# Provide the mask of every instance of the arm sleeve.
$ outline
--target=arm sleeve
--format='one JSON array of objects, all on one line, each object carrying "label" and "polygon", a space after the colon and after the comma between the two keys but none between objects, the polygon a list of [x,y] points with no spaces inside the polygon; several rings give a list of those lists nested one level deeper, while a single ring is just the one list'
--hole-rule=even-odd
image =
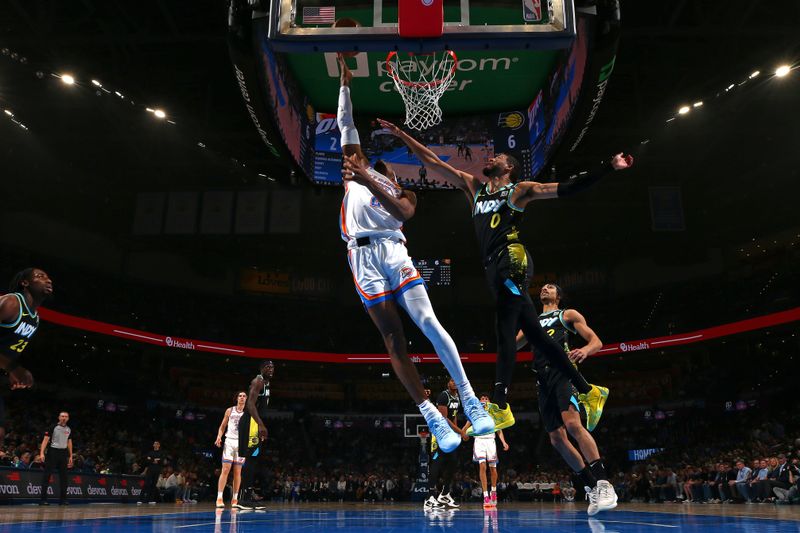
[{"label": "arm sleeve", "polygon": [[557,196],[562,197],[572,195],[587,189],[596,183],[602,178],[613,170],[613,166],[611,165],[610,161],[606,161],[599,167],[587,173],[582,173],[570,176],[567,180],[559,183],[557,189]]}]

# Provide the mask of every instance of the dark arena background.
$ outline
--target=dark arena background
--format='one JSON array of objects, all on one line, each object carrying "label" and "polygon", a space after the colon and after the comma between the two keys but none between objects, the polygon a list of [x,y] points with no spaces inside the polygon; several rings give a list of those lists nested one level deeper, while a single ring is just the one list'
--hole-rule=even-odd
[{"label": "dark arena background", "polygon": [[[219,533],[302,530],[480,532],[800,532],[800,416],[798,412],[800,337],[800,165],[800,5],[797,1],[429,0],[196,0],[7,0],[0,10],[0,281],[14,283],[0,301],[0,531],[212,531]],[[548,432],[542,370],[527,347],[518,352],[507,400],[515,419],[497,442],[497,481],[483,489],[475,456],[481,441],[454,432],[432,404],[424,416],[397,376],[386,347],[403,373],[417,371],[430,401],[448,416],[455,396],[456,430],[467,423],[466,388],[448,389],[449,374],[424,332],[401,310],[403,334],[381,335],[370,316],[394,311],[419,274],[439,321],[452,338],[475,393],[489,395],[491,420],[501,426],[495,374],[498,352],[496,307],[468,208],[497,184],[467,198],[446,171],[407,148],[378,118],[391,120],[428,147],[435,158],[484,180],[484,169],[513,154],[522,182],[579,184],[614,153],[633,156],[633,168],[613,172],[574,197],[531,203],[516,227],[534,266],[527,293],[541,314],[543,290],[559,285],[561,308],[578,310],[599,339],[579,372],[610,391],[596,429],[582,400],[580,424]],[[374,195],[362,208],[378,211],[401,200],[354,182],[343,185],[337,52],[346,52],[355,125],[365,157],[387,162],[401,187],[416,194],[416,208],[402,229],[414,265],[379,275],[407,279],[378,295],[354,284],[355,258],[378,243],[354,231],[348,210],[358,186]],[[394,81],[448,60],[447,49],[458,55],[440,99],[442,121],[420,131],[402,126],[414,117],[397,90],[431,92],[439,82]],[[224,434],[237,430],[237,394],[250,393],[267,433],[243,420],[242,444]],[[457,436],[461,445],[447,454],[431,448],[432,433]],[[233,491],[241,463],[225,455],[236,447],[245,464],[242,494]],[[562,460],[565,445],[574,450],[582,470]],[[385,63],[391,50],[402,56],[396,72]],[[580,326],[570,351],[591,339]],[[545,325],[575,327],[568,314]],[[585,445],[596,441],[600,463]]]}]

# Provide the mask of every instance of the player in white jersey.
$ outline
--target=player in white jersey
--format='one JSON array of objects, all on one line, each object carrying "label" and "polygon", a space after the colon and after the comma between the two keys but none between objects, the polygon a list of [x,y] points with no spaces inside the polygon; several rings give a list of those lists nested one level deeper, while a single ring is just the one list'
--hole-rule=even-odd
[{"label": "player in white jersey", "polygon": [[439,322],[434,313],[423,281],[408,254],[401,224],[415,215],[416,195],[398,186],[396,175],[390,164],[378,160],[372,167],[361,149],[360,140],[353,121],[350,88],[352,76],[343,58],[338,57],[341,74],[337,122],[340,129],[344,164],[342,173],[345,190],[340,216],[341,237],[347,242],[348,261],[357,291],[370,317],[382,335],[394,371],[415,402],[444,453],[452,452],[461,442],[461,436],[452,429],[440,412],[427,398],[416,368],[409,358],[398,306],[404,309],[429,340],[458,387],[465,414],[478,434],[494,432],[494,421],[481,406],[465,374],[455,343]]},{"label": "player in white jersey", "polygon": [[[227,409],[220,425],[215,443],[216,447],[223,447],[221,472],[218,482],[218,490],[216,502],[216,508],[224,508],[223,493],[232,467],[233,467],[232,506],[236,507],[241,480],[241,471],[245,459],[238,454],[239,438],[239,422],[245,411],[245,405],[247,398],[247,392],[241,391],[236,395],[236,405]],[[224,448],[222,440],[224,431]]]},{"label": "player in white jersey", "polygon": [[[478,471],[483,493],[484,503],[484,509],[495,508],[497,504],[497,495],[496,491],[498,475],[497,466],[499,462],[498,458],[494,433],[483,435],[475,435],[473,449],[473,461],[478,463]],[[500,440],[504,451],[508,451],[509,447],[506,441],[502,430],[498,430],[496,433]],[[488,408],[489,400],[488,394],[482,394],[480,401],[484,408]],[[486,469],[488,464],[491,480],[491,492],[488,491]],[[471,424],[467,422],[462,430],[462,434],[467,434]]]}]

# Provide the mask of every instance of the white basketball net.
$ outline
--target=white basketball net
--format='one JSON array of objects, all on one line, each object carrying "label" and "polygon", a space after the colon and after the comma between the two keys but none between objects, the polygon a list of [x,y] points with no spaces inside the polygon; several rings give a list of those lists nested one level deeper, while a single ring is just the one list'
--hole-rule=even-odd
[{"label": "white basketball net", "polygon": [[442,52],[427,54],[405,54],[404,59],[396,52],[389,52],[386,62],[387,70],[403,100],[406,108],[405,126],[421,131],[439,124],[442,119],[442,111],[439,105],[439,100],[454,79],[457,68],[457,58],[454,52],[448,50]]}]

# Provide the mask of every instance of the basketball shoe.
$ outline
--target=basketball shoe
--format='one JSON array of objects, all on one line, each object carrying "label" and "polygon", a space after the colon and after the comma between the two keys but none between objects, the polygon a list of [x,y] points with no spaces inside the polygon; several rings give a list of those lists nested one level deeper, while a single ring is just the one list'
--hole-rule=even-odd
[{"label": "basketball shoe", "polygon": [[591,432],[595,429],[599,422],[603,412],[603,408],[609,394],[608,388],[595,385],[591,385],[591,390],[587,393],[578,395],[578,400],[584,407],[587,413],[586,424],[587,430]]},{"label": "basketball shoe", "polygon": [[445,453],[451,452],[457,448],[462,441],[461,436],[454,431],[443,416],[437,412],[438,416],[428,423],[430,431],[436,439],[439,448]]},{"label": "basketball shoe", "polygon": [[463,399],[463,406],[464,412],[471,424],[471,434],[476,435],[483,435],[491,433],[495,431],[495,422],[476,396],[473,395]]}]

